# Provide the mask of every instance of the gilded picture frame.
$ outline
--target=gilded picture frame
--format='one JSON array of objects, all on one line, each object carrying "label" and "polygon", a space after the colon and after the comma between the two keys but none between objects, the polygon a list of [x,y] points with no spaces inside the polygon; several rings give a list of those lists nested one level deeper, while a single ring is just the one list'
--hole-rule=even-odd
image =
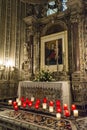
[{"label": "gilded picture frame", "polygon": [[44,70],[48,69],[53,72],[54,71],[63,71],[65,69],[66,72],[68,69],[68,47],[67,43],[68,45],[67,38],[67,31],[63,31],[63,32],[53,34],[42,37],[41,38],[41,55],[40,60],[41,58],[40,67],[41,71],[42,69],[46,69]]}]

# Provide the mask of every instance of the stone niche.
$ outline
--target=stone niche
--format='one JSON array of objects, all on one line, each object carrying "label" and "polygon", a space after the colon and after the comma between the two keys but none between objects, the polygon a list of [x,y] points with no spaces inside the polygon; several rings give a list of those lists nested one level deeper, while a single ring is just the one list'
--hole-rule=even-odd
[{"label": "stone niche", "polygon": [[[23,19],[28,26],[27,30],[28,34],[27,39],[29,40],[28,43],[30,44],[27,44],[30,49],[28,56],[29,56],[29,59],[31,59],[30,67],[31,69],[29,70],[31,74],[32,75],[36,73],[38,71],[43,69],[44,70],[50,69],[49,70],[54,73],[53,74],[54,78],[58,81],[69,80],[69,76],[68,74],[69,70],[68,57],[68,41],[67,36],[68,38],[68,32],[66,23],[63,20],[64,14],[61,14],[62,18],[59,17],[61,16],[50,16],[47,18],[40,19],[39,24],[37,18],[33,16],[29,16]],[[49,44],[50,48],[49,49],[51,50],[52,41],[54,41],[56,46],[55,50],[56,60],[54,65],[51,64],[51,65],[45,63],[45,49],[46,44]],[[60,53],[56,51],[58,50],[57,46],[60,47],[61,47],[61,61],[60,66],[57,59],[57,57],[60,55],[56,53]],[[58,45],[60,44],[56,42],[60,42],[61,39],[61,46]],[[31,35],[32,37],[34,39],[31,39]],[[60,21],[57,19],[60,18]],[[55,22],[52,23],[52,21],[53,21]],[[30,40],[29,38],[30,36]],[[50,22],[51,21],[51,24]],[[50,43],[47,43],[48,42]]]}]

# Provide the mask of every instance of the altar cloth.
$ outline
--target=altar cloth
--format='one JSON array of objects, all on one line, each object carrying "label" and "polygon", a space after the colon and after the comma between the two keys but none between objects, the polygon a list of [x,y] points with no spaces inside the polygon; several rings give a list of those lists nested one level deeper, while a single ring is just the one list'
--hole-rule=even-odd
[{"label": "altar cloth", "polygon": [[67,104],[69,107],[70,109],[71,105],[71,95],[70,82],[68,81],[50,82],[38,82],[24,81],[20,81],[18,87],[18,97],[21,98],[19,97],[24,96],[30,98],[31,96],[35,96],[36,94],[36,98],[41,96],[43,98],[45,96],[46,96],[51,99],[52,98],[53,100],[53,97],[55,101],[57,97],[58,98],[61,100],[62,104]]}]

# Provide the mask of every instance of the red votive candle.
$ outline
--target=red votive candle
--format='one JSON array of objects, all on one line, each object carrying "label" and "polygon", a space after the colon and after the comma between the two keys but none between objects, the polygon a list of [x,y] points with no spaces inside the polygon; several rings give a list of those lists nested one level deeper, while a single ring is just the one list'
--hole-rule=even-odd
[{"label": "red votive candle", "polygon": [[22,102],[24,103],[22,105],[24,109],[26,106],[26,102]]},{"label": "red votive candle", "polygon": [[60,113],[62,112],[61,108],[58,108],[57,106],[56,110],[59,114]]},{"label": "red votive candle", "polygon": [[36,104],[40,104],[40,99],[37,99],[36,102]]},{"label": "red votive candle", "polygon": [[47,103],[47,99],[45,97],[43,100],[43,103]]},{"label": "red votive candle", "polygon": [[15,111],[18,111],[18,105],[15,105],[14,108]]},{"label": "red votive candle", "polygon": [[17,102],[15,100],[13,103],[13,106],[16,106],[17,104]]},{"label": "red votive candle", "polygon": [[23,104],[24,101],[24,97],[20,97],[22,98],[20,99]]},{"label": "red votive candle", "polygon": [[64,110],[68,110],[68,108],[67,104],[64,104]]},{"label": "red votive candle", "polygon": [[60,106],[60,100],[57,100],[56,102],[56,106]]},{"label": "red votive candle", "polygon": [[49,103],[49,106],[53,106],[54,104],[53,100],[52,102],[51,100]]},{"label": "red votive candle", "polygon": [[72,104],[71,108],[72,110],[72,111],[76,109],[76,105]]},{"label": "red votive candle", "polygon": [[70,115],[70,114],[69,110],[65,110],[64,116],[65,115],[67,117],[71,116]]},{"label": "red votive candle", "polygon": [[28,104],[29,100],[30,99],[26,98],[26,104]]},{"label": "red votive candle", "polygon": [[33,106],[32,105],[32,101],[29,101],[28,104],[29,107]]},{"label": "red votive candle", "polygon": [[35,106],[36,110],[37,109],[39,108],[39,104],[36,103]]}]

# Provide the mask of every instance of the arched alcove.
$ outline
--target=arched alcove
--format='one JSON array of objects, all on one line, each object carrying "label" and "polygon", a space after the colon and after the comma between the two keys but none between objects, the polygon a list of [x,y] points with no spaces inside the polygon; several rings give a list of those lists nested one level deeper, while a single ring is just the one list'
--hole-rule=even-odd
[{"label": "arched alcove", "polygon": [[66,24],[62,21],[55,22],[53,21],[49,23],[48,23],[43,30],[42,35],[44,36],[52,34],[61,32],[67,30],[67,28]]}]

